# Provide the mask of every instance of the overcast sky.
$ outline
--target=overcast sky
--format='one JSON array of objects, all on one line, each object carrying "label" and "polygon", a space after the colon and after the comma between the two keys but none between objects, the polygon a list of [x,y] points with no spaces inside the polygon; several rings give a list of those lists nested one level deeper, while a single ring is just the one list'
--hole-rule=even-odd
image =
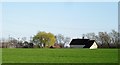
[{"label": "overcast sky", "polygon": [[9,3],[5,2],[7,3],[3,3],[2,9],[3,13],[2,12],[3,16],[2,29],[3,37],[7,38],[9,35],[16,38],[21,37],[29,37],[34,35],[39,31],[43,31],[50,32],[56,35],[57,34],[64,34],[62,35],[74,38],[72,37],[81,37],[83,33],[84,34],[92,32],[96,33],[104,31],[109,32],[113,29],[118,30],[118,3],[116,2],[79,2],[74,3],[72,2],[57,2],[59,3],[53,2],[55,3],[49,2],[43,2],[45,3],[40,2],[38,3],[34,2],[28,3],[30,2],[20,2],[16,3],[11,2]]}]

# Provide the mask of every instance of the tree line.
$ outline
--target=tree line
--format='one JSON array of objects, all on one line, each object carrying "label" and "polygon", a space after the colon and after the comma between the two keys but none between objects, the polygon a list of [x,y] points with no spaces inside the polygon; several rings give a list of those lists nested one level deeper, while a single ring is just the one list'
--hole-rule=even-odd
[{"label": "tree line", "polygon": [[119,43],[120,39],[120,33],[114,30],[112,30],[112,31],[108,33],[106,32],[98,32],[97,36],[95,33],[90,33],[84,34],[82,35],[89,39],[95,40],[97,43],[99,47],[104,48],[119,48],[120,46],[120,41]]},{"label": "tree line", "polygon": [[[26,37],[23,37],[20,41],[19,37],[18,39],[16,39],[12,37],[8,37],[10,38],[6,41],[4,39],[0,41],[3,41],[1,42],[0,43],[0,47],[5,48],[51,48],[55,47],[59,48],[68,47],[67,44],[68,46],[71,40],[71,38],[69,37],[65,37],[65,36],[61,34],[55,35],[53,33],[49,32],[48,33],[44,31],[40,31],[32,37],[30,37],[30,41],[28,41],[30,42],[26,41]],[[120,35],[117,31],[113,30],[112,31],[108,33],[106,32],[98,32],[98,34],[92,33],[83,34],[83,37],[91,40],[95,40],[97,43],[99,48],[116,48],[120,47],[120,43],[119,42],[120,38],[119,35]]]},{"label": "tree line", "polygon": [[9,37],[9,38],[6,42],[4,38],[1,43],[2,43],[0,46],[0,47],[5,48],[50,48],[51,46],[54,47],[62,48],[65,47],[65,44],[69,44],[70,40],[70,37],[65,37],[65,36],[61,34],[55,35],[52,33],[48,32],[48,33],[44,31],[40,31],[32,37],[31,36],[29,41],[30,42],[26,41],[26,37],[21,38],[21,41],[20,38],[16,39],[12,37]]}]

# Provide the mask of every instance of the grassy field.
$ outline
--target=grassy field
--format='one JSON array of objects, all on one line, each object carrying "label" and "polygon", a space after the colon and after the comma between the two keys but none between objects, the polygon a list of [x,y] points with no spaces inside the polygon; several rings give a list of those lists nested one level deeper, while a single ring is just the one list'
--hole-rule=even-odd
[{"label": "grassy field", "polygon": [[118,61],[118,50],[116,49],[98,49],[94,50],[86,49],[2,49],[2,62],[5,63],[117,63]]}]

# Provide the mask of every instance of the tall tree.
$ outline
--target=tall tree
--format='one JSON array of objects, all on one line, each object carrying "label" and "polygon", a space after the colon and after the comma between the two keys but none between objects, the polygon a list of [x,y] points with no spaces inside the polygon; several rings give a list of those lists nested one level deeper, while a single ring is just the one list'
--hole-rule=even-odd
[{"label": "tall tree", "polygon": [[42,46],[47,47],[48,46],[49,47],[53,45],[54,45],[55,41],[55,36],[51,33],[42,32],[38,32],[33,38],[33,42],[34,41],[40,42],[39,43],[41,46],[44,45]]},{"label": "tall tree", "polygon": [[64,47],[64,36],[62,34],[58,34],[57,36],[56,34],[56,38],[57,44],[58,44],[62,47]]},{"label": "tall tree", "polygon": [[61,34],[58,34],[56,37],[57,41],[59,44],[63,44],[64,38],[65,37]]},{"label": "tall tree", "polygon": [[109,34],[111,38],[111,43],[113,43],[117,48],[119,45],[119,33],[117,31],[113,30],[111,31],[113,32],[109,33]]},{"label": "tall tree", "polygon": [[86,36],[89,40],[90,39],[95,40],[96,38],[96,37],[95,33],[87,33]]},{"label": "tall tree", "polygon": [[70,43],[70,37],[65,37],[64,35],[60,34],[59,34],[56,36],[56,40],[58,44],[60,44],[61,47],[63,47],[68,44]]},{"label": "tall tree", "polygon": [[99,32],[99,40],[101,41],[102,45],[102,46],[106,47],[110,47],[111,40],[110,37],[107,32]]},{"label": "tall tree", "polygon": [[70,39],[70,37],[65,37],[64,40],[64,46],[66,46],[67,47],[70,42],[71,37]]},{"label": "tall tree", "polygon": [[26,37],[22,37],[21,41],[22,39],[22,41],[26,41]]}]

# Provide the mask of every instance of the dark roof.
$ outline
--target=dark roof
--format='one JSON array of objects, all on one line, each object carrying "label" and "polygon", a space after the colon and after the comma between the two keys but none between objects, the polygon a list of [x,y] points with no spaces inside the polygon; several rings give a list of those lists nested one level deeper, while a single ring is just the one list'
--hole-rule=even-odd
[{"label": "dark roof", "polygon": [[71,45],[84,45],[88,43],[89,39],[73,39],[70,44]]},{"label": "dark roof", "polygon": [[93,44],[95,41],[95,40],[83,39],[73,39],[70,44],[71,45],[86,45],[82,48],[90,48]]},{"label": "dark roof", "polygon": [[90,48],[93,44],[95,41],[96,40],[89,40],[88,43],[83,47],[86,48]]}]

